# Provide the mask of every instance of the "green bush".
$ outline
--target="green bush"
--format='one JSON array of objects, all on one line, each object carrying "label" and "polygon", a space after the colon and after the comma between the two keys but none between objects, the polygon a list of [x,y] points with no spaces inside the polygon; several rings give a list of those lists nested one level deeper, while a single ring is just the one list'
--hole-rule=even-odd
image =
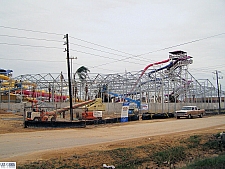
[{"label": "green bush", "polygon": [[219,141],[215,140],[211,140],[207,141],[207,142],[203,144],[203,150],[205,151],[211,149],[217,150],[221,150],[221,143]]},{"label": "green bush", "polygon": [[195,135],[191,136],[187,139],[188,143],[188,148],[195,148],[199,146],[201,139],[202,138],[198,135]]},{"label": "green bush", "polygon": [[225,168],[225,155],[220,155],[220,156],[212,158],[202,159],[204,160],[199,160],[197,161],[192,164],[191,164],[184,168],[187,169],[221,169]]},{"label": "green bush", "polygon": [[179,161],[182,161],[186,156],[184,147],[174,147],[170,148],[166,150],[158,152],[154,154],[153,155],[153,159],[157,164],[162,165],[164,163],[170,164],[174,164]]}]

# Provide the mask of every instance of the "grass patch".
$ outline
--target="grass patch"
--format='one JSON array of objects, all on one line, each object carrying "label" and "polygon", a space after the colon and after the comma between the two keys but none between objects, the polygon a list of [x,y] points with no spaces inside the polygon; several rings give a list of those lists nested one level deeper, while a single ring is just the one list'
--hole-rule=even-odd
[{"label": "grass patch", "polygon": [[202,145],[202,149],[205,151],[207,151],[211,149],[218,151],[222,151],[221,152],[224,150],[225,146],[225,144],[221,141],[220,134],[221,133],[216,133],[218,134],[213,135],[213,137],[209,139],[209,140]]},{"label": "grass patch", "polygon": [[197,135],[192,135],[194,136],[191,136],[187,139],[188,145],[187,144],[188,148],[197,148],[199,145],[201,140],[201,136]]},{"label": "grass patch", "polygon": [[153,160],[160,166],[162,166],[164,164],[175,164],[175,163],[183,160],[186,156],[185,152],[185,148],[183,147],[174,147],[170,148],[166,150],[158,152],[153,154]]},{"label": "grass patch", "polygon": [[104,153],[110,154],[110,156],[113,160],[114,158],[114,163],[113,163],[116,167],[118,169],[134,169],[139,165],[140,165],[144,162],[149,160],[150,159],[148,155],[145,155],[141,157],[139,157],[139,153],[147,154],[146,153],[144,147],[137,147],[135,148],[120,148],[108,151],[104,151]]},{"label": "grass patch", "polygon": [[204,160],[199,160],[191,164],[184,168],[182,169],[221,169],[225,168],[225,155],[220,155],[220,156],[212,158],[202,159]]},{"label": "grass patch", "polygon": [[79,169],[87,169],[102,168],[102,164],[113,165],[118,169],[162,168],[171,168],[182,166],[186,163],[190,164],[188,169],[191,168],[200,168],[204,167],[209,166],[208,168],[212,168],[211,166],[216,166],[216,168],[225,168],[225,165],[223,161],[225,161],[225,155],[220,156],[216,158],[208,158],[204,160],[200,160],[195,163],[191,164],[195,159],[199,159],[211,156],[212,154],[216,155],[225,151],[224,145],[219,138],[219,134],[211,135],[213,134],[206,134],[202,135],[197,135],[175,139],[171,142],[161,139],[160,142],[152,142],[134,147],[122,148],[118,148],[110,150],[102,151],[98,150],[87,152],[81,153],[75,152],[69,157],[61,157],[53,159],[48,160],[38,161],[21,166],[16,166],[20,169],[43,169],[47,168],[62,169],[70,168]]},{"label": "grass patch", "polygon": [[72,162],[73,163],[61,162],[56,160],[54,163],[52,160],[47,160],[49,161],[45,161],[35,162],[21,166],[17,166],[17,169],[46,169],[50,168],[59,169],[85,169],[85,167],[81,167],[80,164]]}]

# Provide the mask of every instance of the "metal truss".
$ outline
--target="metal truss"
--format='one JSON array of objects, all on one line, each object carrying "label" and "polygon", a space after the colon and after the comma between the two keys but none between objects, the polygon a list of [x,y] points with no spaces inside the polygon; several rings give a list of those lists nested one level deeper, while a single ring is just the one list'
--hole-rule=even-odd
[{"label": "metal truss", "polygon": [[[73,96],[82,100],[92,99],[96,97],[105,97],[109,103],[114,98],[130,98],[130,99],[148,102],[156,102],[160,103],[167,102],[190,102],[205,101],[217,96],[216,87],[207,79],[202,79],[198,80],[194,78],[188,70],[188,65],[192,64],[192,57],[188,56],[186,52],[181,51],[169,52],[169,59],[165,61],[170,62],[165,67],[165,63],[161,64],[158,63],[152,66],[144,72],[143,70],[135,72],[125,72],[122,74],[98,74],[88,73],[85,79],[73,78],[71,83]],[[36,90],[44,90],[48,93],[50,91],[55,94],[68,95],[68,82],[67,75],[62,73],[49,74],[33,74],[21,75],[14,78],[15,80],[23,82],[30,82],[36,84]],[[220,93],[224,95],[223,91]]]}]

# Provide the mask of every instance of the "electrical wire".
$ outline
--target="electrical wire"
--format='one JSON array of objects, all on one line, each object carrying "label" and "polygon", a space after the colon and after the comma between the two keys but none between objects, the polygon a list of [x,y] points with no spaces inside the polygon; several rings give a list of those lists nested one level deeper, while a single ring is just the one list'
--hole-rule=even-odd
[{"label": "electrical wire", "polygon": [[181,46],[193,43],[207,39],[223,35],[225,35],[225,33],[222,33],[218,34],[210,36],[207,37],[194,40],[182,43],[168,47],[153,51],[152,51],[145,53],[137,55],[137,56],[141,56],[157,52],[165,50],[172,48]]},{"label": "electrical wire", "polygon": [[[114,53],[108,52],[101,50],[84,46],[80,45],[78,46],[83,47],[85,47],[94,50],[118,56],[127,57],[123,59],[116,59],[108,57],[105,57],[101,55],[92,54],[87,52],[80,51],[72,49],[70,49],[70,50],[86,54],[96,56],[105,58],[115,60],[115,62],[118,62],[126,60],[126,61],[129,59],[138,57],[149,54],[176,47],[186,45],[192,43],[193,43],[207,39],[219,36],[224,35],[225,33],[221,33],[219,34],[218,34],[206,37],[179,44],[164,48],[156,50],[141,54],[137,55],[135,55],[122,51],[108,47],[95,43],[91,42],[78,38],[71,36],[69,37],[73,39],[74,39],[90,44],[100,47],[110,50],[122,53],[128,55],[130,55],[130,57],[122,56],[124,55],[119,55]],[[32,32],[36,33],[40,33],[53,35],[57,35],[62,36],[62,34],[40,31],[25,29],[18,28],[5,26],[0,25],[0,28],[10,29],[15,30]],[[1,43],[0,44],[5,45],[14,45],[26,47],[39,47],[43,48],[60,49],[64,49],[62,48],[55,47],[43,46],[29,45],[19,44]],[[55,40],[51,40],[35,38],[20,37],[16,36],[5,35],[1,35],[1,36],[10,37],[21,38],[37,40],[53,41]],[[100,65],[94,66],[95,67],[101,66],[109,64],[112,64],[112,62],[108,62]],[[71,43],[74,45],[78,45],[79,44]],[[130,63],[135,63],[133,62],[127,61]],[[56,42],[62,42],[60,41],[55,41]],[[135,64],[137,64],[136,61]],[[142,61],[141,59],[140,61]]]},{"label": "electrical wire", "polygon": [[42,31],[33,30],[27,29],[17,28],[13,27],[5,26],[0,25],[1,28],[9,29],[23,31],[31,32],[38,33],[47,34],[52,35],[65,36],[63,34],[55,33],[46,32]]},{"label": "electrical wire", "polygon": [[47,46],[33,45],[19,44],[13,43],[15,44],[10,43],[0,42],[1,45],[9,45],[16,46],[29,47],[43,48],[52,49],[58,49],[63,50],[64,48],[55,47]]},{"label": "electrical wire", "polygon": [[[218,34],[210,36],[203,38],[198,39],[187,42],[186,42],[179,44],[164,48],[156,50],[141,54],[135,55],[125,52],[111,48],[107,47],[94,43],[88,41],[73,37],[70,36],[70,37],[80,41],[88,43],[94,45],[108,49],[119,52],[129,55],[131,55],[131,56],[124,59],[119,60],[122,61],[129,59],[138,57],[149,54],[154,53],[165,50],[170,49],[172,48],[181,46],[193,43],[207,39],[219,36],[224,35],[225,33],[221,33],[219,34]],[[141,58],[143,58],[142,56]]]},{"label": "electrical wire", "polygon": [[[109,57],[96,54],[85,52],[77,50],[71,49],[69,50],[77,52],[90,55],[95,56],[96,56],[109,59],[114,60],[116,60],[112,63],[116,62],[120,61],[120,60]],[[126,62],[135,64],[140,65],[140,63],[133,62],[129,61]],[[113,62],[108,62],[111,63]],[[107,64],[108,64],[108,63],[107,62]]]},{"label": "electrical wire", "polygon": [[[73,43],[70,42],[70,44],[74,45],[88,49],[94,50],[97,51],[104,53],[105,53],[117,56],[124,57],[127,59],[130,58],[124,55],[116,54],[117,53],[108,52],[101,50],[89,47],[77,44]],[[144,59],[146,60],[137,59],[140,61],[142,61],[146,62],[148,60]]]},{"label": "electrical wire", "polygon": [[133,54],[122,51],[108,47],[95,43],[91,42],[78,38],[71,36],[70,37],[70,38],[78,40],[86,43],[94,45],[100,47],[114,51],[125,54],[129,55],[133,55],[134,56]]},{"label": "electrical wire", "polygon": [[[40,62],[52,62],[50,63],[55,62],[64,62],[66,61],[62,61],[48,60],[35,60],[31,59],[33,60],[26,59],[22,59],[18,58],[15,60],[20,61],[28,61],[33,62],[33,61],[37,62],[35,61]],[[2,60],[14,60],[16,59],[4,58],[0,58]]]},{"label": "electrical wire", "polygon": [[5,35],[1,35],[0,33],[0,36],[4,37],[15,38],[23,39],[34,40],[46,41],[51,42],[58,42],[63,43],[63,41],[52,40],[40,38],[33,38],[18,36]]}]

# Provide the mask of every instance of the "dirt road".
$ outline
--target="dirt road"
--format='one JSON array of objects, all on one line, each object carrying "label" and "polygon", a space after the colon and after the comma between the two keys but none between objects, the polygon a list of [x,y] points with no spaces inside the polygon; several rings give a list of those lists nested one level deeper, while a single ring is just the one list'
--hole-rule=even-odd
[{"label": "dirt road", "polygon": [[103,143],[112,142],[122,140],[145,137],[150,136],[162,135],[171,133],[182,132],[201,129],[225,124],[225,115],[218,115],[218,116],[190,119],[178,119],[180,120],[173,119],[169,120],[149,121],[130,122],[126,124],[122,125],[104,127],[88,128],[67,129],[59,130],[51,130],[31,132],[12,133],[0,134],[0,159],[9,159],[11,158],[29,154],[31,153],[44,152],[52,150],[76,147],[89,145]]}]

